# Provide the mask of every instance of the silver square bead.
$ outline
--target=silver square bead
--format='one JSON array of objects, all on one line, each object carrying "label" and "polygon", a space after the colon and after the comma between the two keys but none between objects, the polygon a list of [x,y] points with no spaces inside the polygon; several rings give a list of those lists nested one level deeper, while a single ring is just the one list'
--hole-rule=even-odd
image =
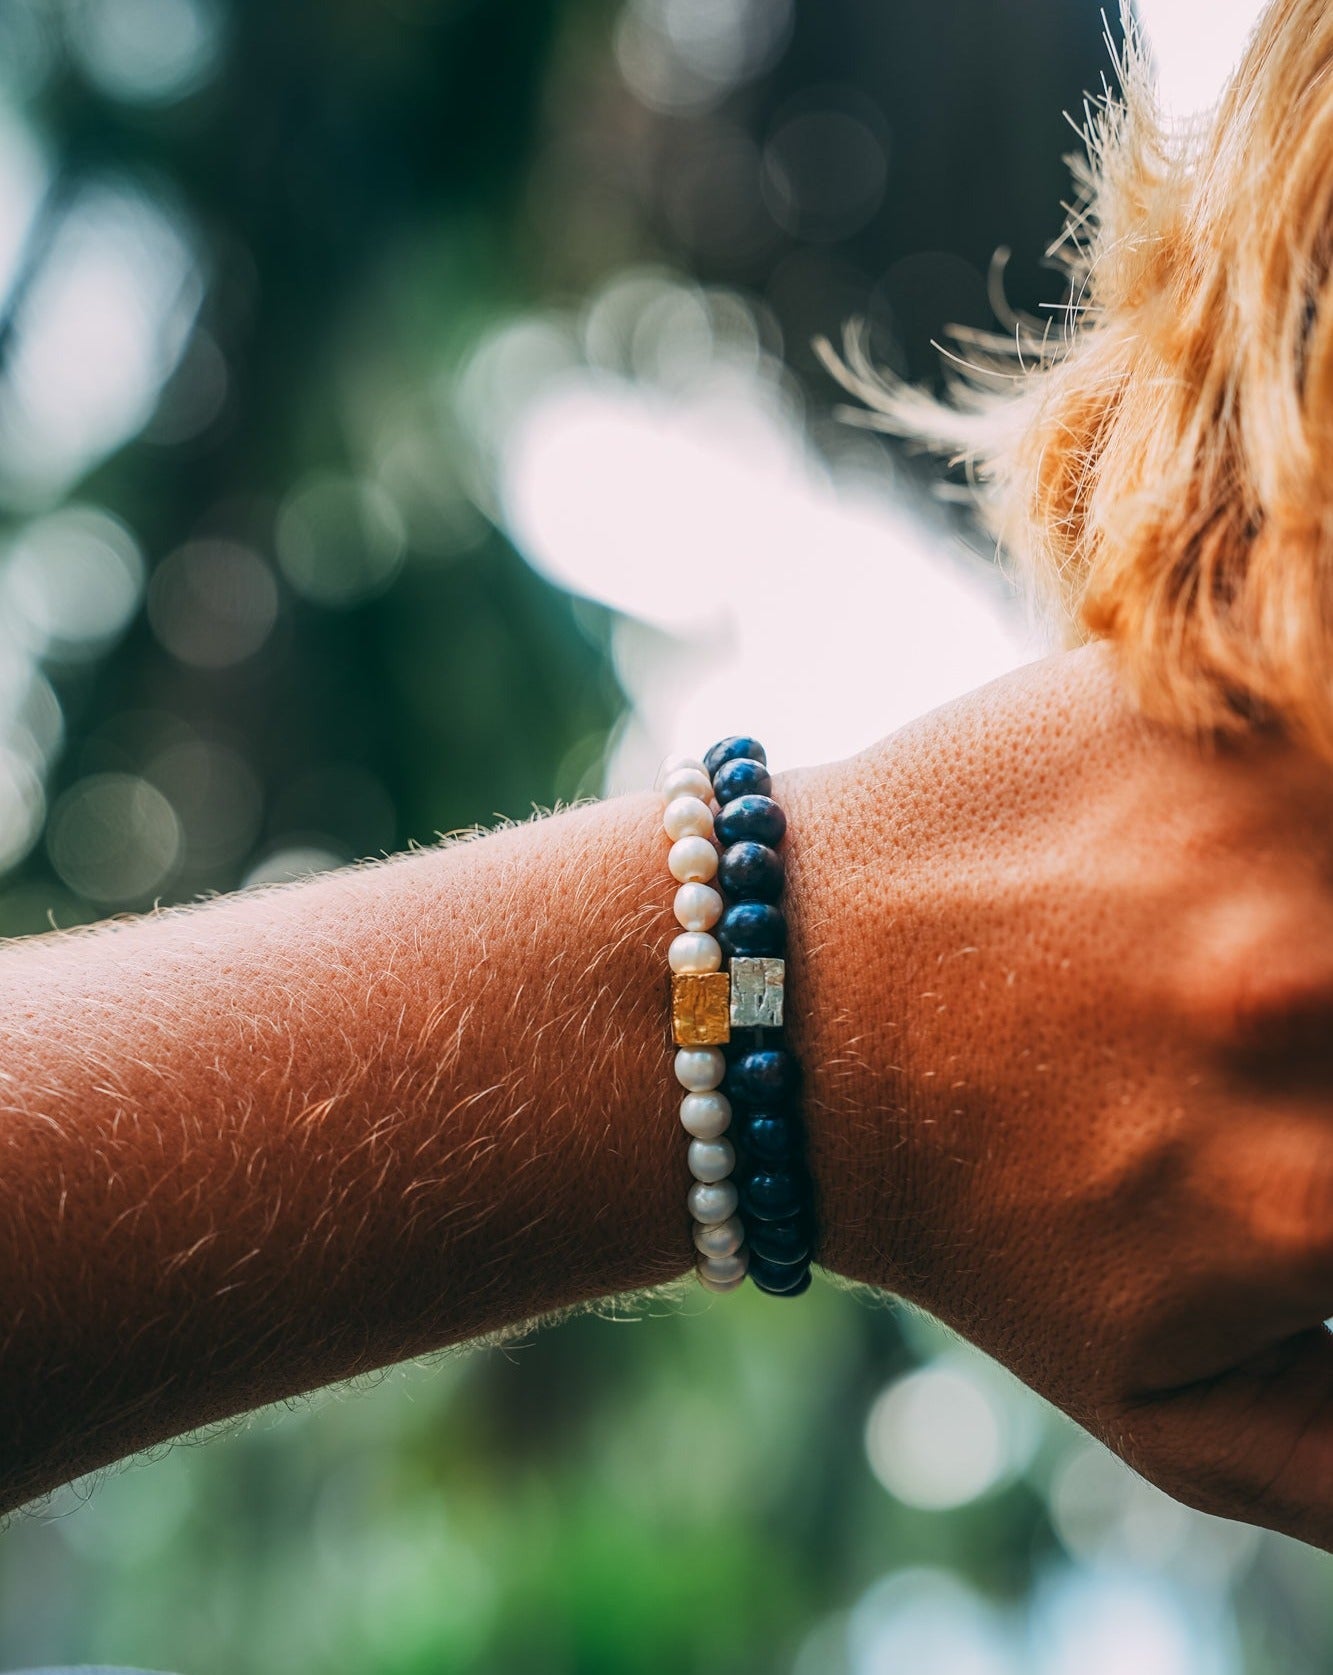
[{"label": "silver square bead", "polygon": [[730,1021],[732,1029],[755,1028],[775,1028],[782,1027],[785,980],[785,962],[782,958],[764,957],[734,957],[730,962]]}]

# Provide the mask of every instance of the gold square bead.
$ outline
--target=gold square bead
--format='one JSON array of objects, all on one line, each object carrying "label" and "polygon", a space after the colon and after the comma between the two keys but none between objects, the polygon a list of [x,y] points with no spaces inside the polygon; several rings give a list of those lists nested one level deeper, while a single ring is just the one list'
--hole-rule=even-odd
[{"label": "gold square bead", "polygon": [[699,974],[672,974],[672,1026],[674,1043],[679,1046],[704,1046],[726,1044],[730,1038],[730,985],[727,972],[718,972]]},{"label": "gold square bead", "polygon": [[736,956],[731,961],[730,1024],[735,1028],[777,1028],[783,1025],[785,977],[785,962],[782,958]]}]

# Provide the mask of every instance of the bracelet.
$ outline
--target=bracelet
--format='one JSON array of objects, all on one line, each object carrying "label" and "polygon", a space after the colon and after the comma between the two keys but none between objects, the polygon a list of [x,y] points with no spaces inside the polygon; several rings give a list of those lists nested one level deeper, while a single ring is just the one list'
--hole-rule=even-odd
[{"label": "bracelet", "polygon": [[[681,930],[670,945],[672,1035],[677,1080],[684,1090],[679,1117],[690,1138],[688,1156],[693,1182],[688,1195],[699,1282],[713,1292],[733,1291],[749,1273],[759,1289],[774,1295],[799,1295],[809,1287],[813,1237],[809,1182],[801,1157],[802,1133],[795,1105],[798,1079],[796,1059],[782,1044],[786,926],[779,904],[785,871],[777,847],[785,832],[785,816],[774,801],[763,747],[750,738],[724,739],[703,758],[669,757],[657,780],[666,803],[662,824],[671,843],[667,866],[678,885],[673,906]],[[738,1190],[736,1149],[732,1142],[733,1100],[743,1108],[739,1128],[746,1153]],[[733,1031],[743,1038],[729,1065],[721,1048],[733,1042]],[[719,861],[714,836],[726,846]]]},{"label": "bracelet", "polygon": [[670,944],[672,1038],[676,1047],[674,1073],[684,1091],[679,1118],[690,1139],[687,1159],[694,1181],[687,1198],[697,1256],[696,1277],[710,1291],[725,1292],[739,1287],[747,1271],[749,1257],[739,1216],[737,1187],[731,1178],[735,1163],[735,1149],[725,1136],[733,1118],[730,1100],[720,1089],[728,1067],[720,1047],[730,1039],[729,976],[722,969],[722,947],[711,931],[723,914],[723,899],[711,883],[718,871],[718,854],[713,844],[712,783],[701,761],[676,756],[664,763],[658,785],[667,802],[662,823],[671,843],[667,864],[678,885],[673,906],[681,931]]},{"label": "bracelet", "polygon": [[717,924],[717,939],[728,962],[733,1052],[725,1084],[736,1111],[736,1134],[744,1159],[737,1171],[738,1197],[749,1256],[747,1270],[754,1285],[770,1295],[797,1296],[809,1289],[814,1251],[814,1225],[811,1182],[804,1158],[804,1135],[798,1107],[799,1065],[784,1040],[787,923],[780,906],[786,871],[779,847],[786,832],[786,816],[771,796],[772,783],[763,746],[754,738],[730,737],[713,746],[703,759],[718,807],[714,832],[723,849],[716,875],[725,907]]}]

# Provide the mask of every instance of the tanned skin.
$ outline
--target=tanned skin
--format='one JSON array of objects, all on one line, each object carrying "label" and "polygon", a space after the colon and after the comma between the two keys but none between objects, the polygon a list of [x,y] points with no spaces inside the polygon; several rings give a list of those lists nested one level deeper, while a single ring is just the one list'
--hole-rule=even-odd
[{"label": "tanned skin", "polygon": [[[1333,1231],[1333,771],[1272,736],[1224,747],[1195,744],[1132,715],[1107,651],[1094,648],[1039,663],[919,722],[851,761],[778,779],[787,812],[792,994],[826,1268],[910,1297],[959,1329],[1178,1497],[1333,1547]],[[0,953],[0,1504],[11,1509],[80,1473],[225,1416],[591,1300],[676,1279],[691,1267],[685,1151],[666,1041],[665,948],[673,929],[657,798],[644,794],[584,808],[463,844],[111,927],[11,944]]]}]

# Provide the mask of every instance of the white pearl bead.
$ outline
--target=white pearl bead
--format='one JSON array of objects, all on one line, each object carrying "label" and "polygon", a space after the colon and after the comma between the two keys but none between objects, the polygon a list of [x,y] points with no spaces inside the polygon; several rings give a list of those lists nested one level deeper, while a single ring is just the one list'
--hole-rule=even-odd
[{"label": "white pearl bead", "polygon": [[682,883],[706,883],[716,875],[718,864],[717,850],[708,839],[696,836],[687,836],[674,843],[668,854],[668,867],[673,877]]},{"label": "white pearl bead", "polygon": [[691,1173],[697,1181],[712,1183],[724,1180],[731,1175],[735,1165],[735,1152],[730,1142],[723,1138],[712,1140],[696,1139],[691,1141],[688,1150],[688,1162]]},{"label": "white pearl bead", "polygon": [[709,885],[700,883],[687,883],[680,886],[674,898],[674,910],[676,918],[684,930],[694,932],[708,931],[721,917],[724,905],[720,893]]},{"label": "white pearl bead", "polygon": [[737,1190],[733,1182],[727,1180],[715,1183],[695,1182],[687,1195],[687,1203],[690,1213],[696,1221],[706,1225],[715,1225],[725,1221],[735,1215],[739,1203]]},{"label": "white pearl bead", "polygon": [[739,1288],[744,1282],[744,1275],[728,1282],[716,1281],[697,1268],[696,1275],[701,1286],[709,1292],[719,1294],[726,1294]]},{"label": "white pearl bead", "polygon": [[713,1287],[734,1287],[744,1279],[748,1268],[748,1252],[743,1246],[739,1251],[725,1257],[700,1256],[695,1267],[700,1278],[712,1282]]},{"label": "white pearl bead", "polygon": [[723,1222],[712,1225],[695,1224],[693,1228],[694,1243],[699,1253],[709,1257],[723,1257],[735,1254],[744,1242],[744,1228],[739,1218],[734,1216]]},{"label": "white pearl bead", "polygon": [[733,1115],[728,1097],[717,1091],[687,1093],[681,1101],[680,1118],[683,1128],[696,1139],[707,1141],[716,1140],[728,1129]]},{"label": "white pearl bead", "polygon": [[706,769],[699,759],[686,755],[677,754],[666,757],[661,764],[654,783],[659,790],[670,775],[683,769],[694,770],[706,776]]},{"label": "white pearl bead", "polygon": [[661,783],[661,792],[668,801],[687,795],[696,797],[706,803],[712,795],[712,782],[703,769],[688,766],[679,768],[666,775]]},{"label": "white pearl bead", "polygon": [[671,971],[678,974],[707,973],[719,971],[722,961],[722,951],[717,939],[707,933],[687,932],[676,936],[668,947],[668,959]]},{"label": "white pearl bead", "polygon": [[713,816],[706,802],[695,796],[688,795],[673,799],[667,803],[663,815],[663,827],[666,833],[674,842],[686,836],[713,837]]},{"label": "white pearl bead", "polygon": [[723,1079],[726,1067],[724,1055],[717,1047],[692,1047],[679,1049],[675,1054],[674,1067],[676,1077],[681,1086],[691,1093],[701,1093],[716,1089]]}]

